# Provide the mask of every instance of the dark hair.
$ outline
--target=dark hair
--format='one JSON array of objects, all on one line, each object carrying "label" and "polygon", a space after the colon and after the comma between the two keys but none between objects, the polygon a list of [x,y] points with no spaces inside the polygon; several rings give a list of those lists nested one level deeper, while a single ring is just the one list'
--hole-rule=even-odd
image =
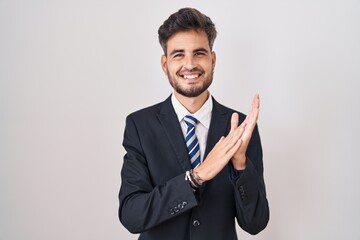
[{"label": "dark hair", "polygon": [[207,35],[211,51],[217,34],[214,23],[212,22],[210,18],[203,14],[199,11],[193,8],[181,8],[178,12],[174,13],[163,23],[158,30],[159,40],[160,44],[163,49],[165,54],[167,50],[167,42],[170,37],[174,34],[180,31],[190,31],[188,30],[204,31]]}]

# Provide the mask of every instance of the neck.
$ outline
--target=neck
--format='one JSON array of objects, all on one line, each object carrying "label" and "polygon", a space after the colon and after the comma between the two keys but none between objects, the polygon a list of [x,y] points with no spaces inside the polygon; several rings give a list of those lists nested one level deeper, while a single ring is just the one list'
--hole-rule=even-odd
[{"label": "neck", "polygon": [[203,105],[205,103],[209,96],[209,92],[206,90],[198,96],[196,97],[187,97],[180,94],[175,91],[174,92],[175,97],[176,97],[181,104],[192,114],[198,111]]}]

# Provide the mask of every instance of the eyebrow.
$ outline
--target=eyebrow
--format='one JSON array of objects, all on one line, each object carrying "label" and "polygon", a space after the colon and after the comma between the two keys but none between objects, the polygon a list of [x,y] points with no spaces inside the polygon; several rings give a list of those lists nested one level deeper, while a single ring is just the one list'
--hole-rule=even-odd
[{"label": "eyebrow", "polygon": [[175,49],[170,53],[170,57],[171,56],[177,53],[183,53],[186,51],[182,49]]},{"label": "eyebrow", "polygon": [[198,48],[194,50],[193,53],[198,52],[204,52],[208,53],[208,50],[204,48]]}]

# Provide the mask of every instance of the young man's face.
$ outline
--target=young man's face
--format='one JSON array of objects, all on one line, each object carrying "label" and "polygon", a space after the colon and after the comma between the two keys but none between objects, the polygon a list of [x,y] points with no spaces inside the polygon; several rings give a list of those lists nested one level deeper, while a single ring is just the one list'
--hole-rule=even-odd
[{"label": "young man's face", "polygon": [[186,97],[196,97],[205,91],[211,84],[213,77],[213,72],[215,65],[216,58],[215,53],[210,50],[208,39],[206,33],[201,31],[199,32],[192,30],[190,31],[185,31],[177,32],[168,39],[167,44],[167,53],[161,58],[162,67],[168,78],[171,85],[176,92]]}]

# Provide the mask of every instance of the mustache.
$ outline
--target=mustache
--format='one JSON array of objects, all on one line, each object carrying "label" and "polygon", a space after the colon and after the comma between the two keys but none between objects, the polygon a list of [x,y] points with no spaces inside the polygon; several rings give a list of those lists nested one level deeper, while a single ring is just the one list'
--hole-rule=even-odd
[{"label": "mustache", "polygon": [[202,75],[204,72],[205,71],[200,68],[196,67],[195,67],[191,69],[186,68],[182,69],[176,74],[181,75],[182,75],[186,73],[197,72],[201,73]]}]

